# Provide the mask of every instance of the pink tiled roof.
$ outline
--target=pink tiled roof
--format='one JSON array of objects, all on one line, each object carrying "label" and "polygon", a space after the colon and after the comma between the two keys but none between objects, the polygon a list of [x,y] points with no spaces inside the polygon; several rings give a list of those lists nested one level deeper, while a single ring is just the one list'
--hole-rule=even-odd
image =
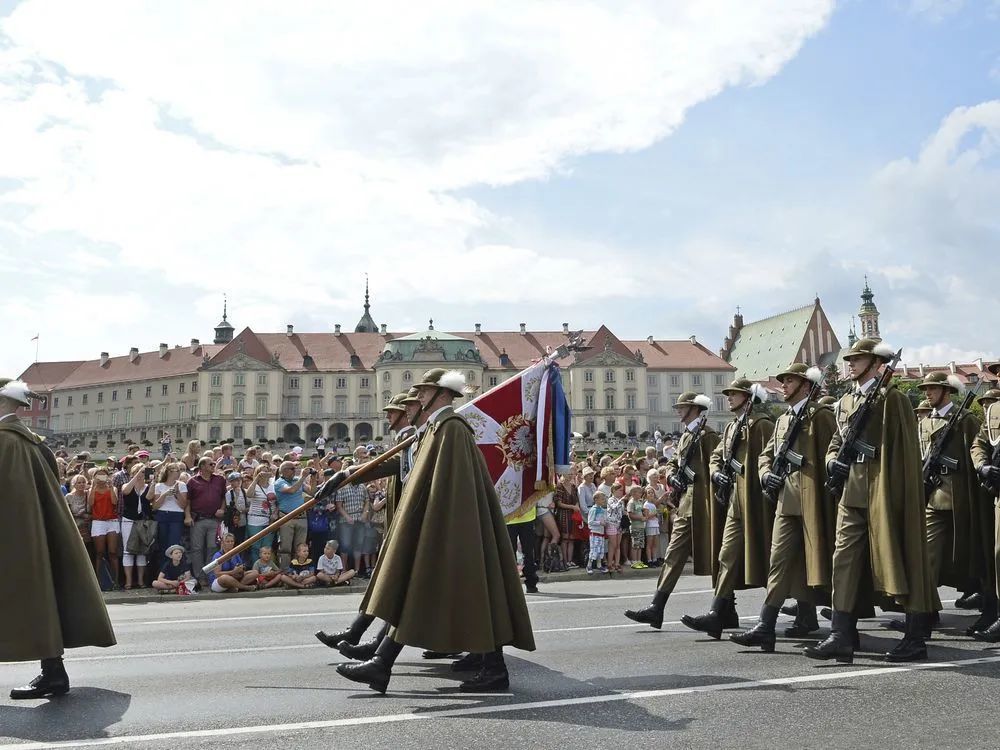
[{"label": "pink tiled roof", "polygon": [[35,391],[40,393],[45,392],[59,385],[75,371],[78,367],[82,365],[84,361],[63,361],[59,362],[37,362],[28,367],[18,378],[25,382]]},{"label": "pink tiled roof", "polygon": [[204,355],[211,357],[223,347],[216,345],[200,345],[193,354],[189,346],[167,349],[162,359],[159,351],[145,352],[138,354],[133,362],[128,355],[112,357],[103,366],[99,360],[91,360],[83,362],[64,380],[59,384],[59,388],[74,388],[116,382],[165,378],[186,375],[194,375],[202,364]]}]

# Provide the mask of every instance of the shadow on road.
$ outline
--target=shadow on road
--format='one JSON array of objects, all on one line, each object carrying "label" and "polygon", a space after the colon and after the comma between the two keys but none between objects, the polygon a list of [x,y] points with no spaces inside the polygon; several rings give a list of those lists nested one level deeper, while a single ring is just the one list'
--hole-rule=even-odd
[{"label": "shadow on road", "polygon": [[109,736],[106,730],[121,720],[131,703],[131,695],[115,691],[89,687],[73,688],[66,696],[26,705],[0,705],[0,733],[10,737],[43,742],[64,741],[103,738]]}]

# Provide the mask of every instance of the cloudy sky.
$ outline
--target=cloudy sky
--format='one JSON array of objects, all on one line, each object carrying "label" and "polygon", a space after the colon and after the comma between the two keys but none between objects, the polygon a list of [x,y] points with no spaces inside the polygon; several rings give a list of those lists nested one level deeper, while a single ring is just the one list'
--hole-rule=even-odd
[{"label": "cloudy sky", "polygon": [[1000,248],[1000,0],[636,0],[521,2],[239,3],[183,2],[74,2],[0,0],[0,313],[5,321],[0,373],[17,374],[35,358],[34,334],[41,333],[41,359],[89,358],[211,337],[227,292],[231,322],[261,330],[325,330],[357,323],[366,272],[371,278],[374,317],[395,330],[420,330],[432,316],[438,329],[469,330],[476,321],[490,329],[594,327],[604,322],[623,337],[697,337],[717,349],[737,304],[750,320],[809,303],[817,293],[843,337],[867,273],[883,316],[883,334],[915,363],[1000,355],[995,327]]}]

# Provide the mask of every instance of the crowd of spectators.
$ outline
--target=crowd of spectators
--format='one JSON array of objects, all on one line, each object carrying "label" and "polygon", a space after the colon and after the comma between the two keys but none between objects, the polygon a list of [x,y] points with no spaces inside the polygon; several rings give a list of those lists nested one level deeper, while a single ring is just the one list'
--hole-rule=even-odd
[{"label": "crowd of spectators", "polygon": [[82,538],[92,557],[95,574],[104,590],[151,588],[184,595],[209,590],[219,593],[281,587],[294,588],[346,585],[355,577],[370,577],[385,530],[385,480],[343,487],[332,496],[205,575],[202,567],[310,499],[327,475],[377,456],[376,446],[359,446],[349,458],[319,449],[307,458],[299,446],[279,456],[252,446],[237,460],[231,444],[207,447],[197,440],[189,442],[183,454],[176,457],[163,442],[161,456],[155,457],[138,446],[130,446],[122,457],[93,461],[87,451],[71,456],[61,449],[56,453],[63,492]]},{"label": "crowd of spectators", "polygon": [[[168,451],[159,458],[134,445],[122,456],[94,462],[86,451],[71,457],[63,450],[56,453],[65,498],[93,560],[94,570],[104,590],[152,588],[184,595],[209,590],[219,593],[263,589],[346,585],[355,577],[370,577],[385,533],[385,480],[349,485],[206,575],[201,568],[308,500],[328,475],[378,454],[374,446],[359,446],[349,458],[320,448],[307,458],[299,446],[280,456],[251,446],[237,459],[230,444],[208,447],[194,439],[179,457]],[[669,539],[674,499],[664,475],[673,447],[667,444],[629,450],[616,455],[590,451],[556,482],[554,491],[537,501],[535,558],[549,574],[585,566],[590,574],[660,566]]]}]

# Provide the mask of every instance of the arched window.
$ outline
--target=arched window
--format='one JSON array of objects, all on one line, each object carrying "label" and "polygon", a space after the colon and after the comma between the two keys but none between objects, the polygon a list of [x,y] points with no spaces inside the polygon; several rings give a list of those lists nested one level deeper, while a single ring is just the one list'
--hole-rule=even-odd
[{"label": "arched window", "polygon": [[403,375],[403,379],[402,377],[404,383],[408,383],[412,381],[412,373],[409,371],[404,371]]}]

